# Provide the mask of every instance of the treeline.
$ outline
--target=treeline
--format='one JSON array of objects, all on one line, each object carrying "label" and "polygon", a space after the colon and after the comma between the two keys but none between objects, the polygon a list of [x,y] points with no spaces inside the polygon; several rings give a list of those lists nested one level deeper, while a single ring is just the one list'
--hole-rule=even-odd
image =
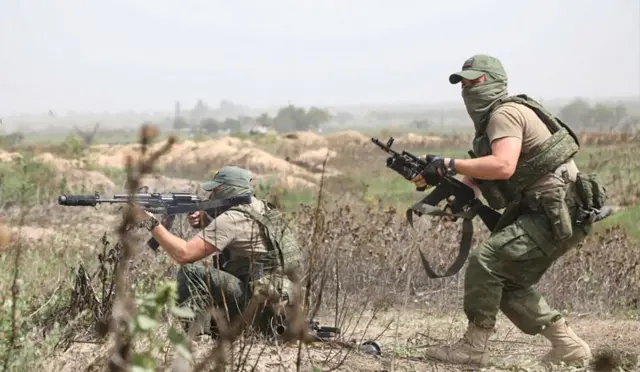
[{"label": "treeline", "polygon": [[608,104],[598,102],[594,104],[590,104],[584,99],[578,98],[564,106],[558,111],[557,116],[569,125],[579,131],[595,131],[604,132],[613,131],[618,132],[637,133],[640,129],[640,113],[630,113],[626,105],[619,103]]},{"label": "treeline", "polygon": [[209,109],[203,101],[199,101],[194,109],[189,112],[189,116],[185,115],[177,110],[173,123],[173,127],[178,130],[187,128],[196,129],[207,132],[225,131],[238,132],[248,130],[258,127],[267,129],[269,128],[279,132],[305,130],[312,130],[316,129],[333,118],[327,109],[315,107],[306,108],[290,105],[280,108],[274,117],[264,113],[255,117],[241,114],[234,117],[227,117],[224,119],[219,119],[214,116],[215,112]]}]

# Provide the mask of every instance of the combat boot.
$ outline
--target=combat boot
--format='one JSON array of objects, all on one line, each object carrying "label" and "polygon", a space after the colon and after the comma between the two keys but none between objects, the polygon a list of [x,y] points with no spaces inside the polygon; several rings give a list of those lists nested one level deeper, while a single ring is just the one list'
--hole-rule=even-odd
[{"label": "combat boot", "polygon": [[485,366],[489,364],[490,354],[488,350],[488,340],[491,335],[495,333],[495,329],[480,328],[469,322],[467,330],[462,338],[453,344],[427,348],[425,354],[427,358],[444,363],[457,364],[462,364],[478,366]]},{"label": "combat boot", "polygon": [[592,356],[590,348],[587,343],[577,336],[569,326],[565,319],[561,319],[546,328],[540,333],[551,342],[552,349],[548,353],[543,356],[542,361],[548,363],[559,364],[561,361],[568,365],[584,367]]}]

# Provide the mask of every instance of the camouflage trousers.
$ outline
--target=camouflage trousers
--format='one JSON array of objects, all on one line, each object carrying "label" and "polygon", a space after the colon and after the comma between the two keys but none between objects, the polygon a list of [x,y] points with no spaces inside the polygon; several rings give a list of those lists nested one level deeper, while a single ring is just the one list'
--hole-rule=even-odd
[{"label": "camouflage trousers", "polygon": [[529,212],[519,216],[513,223],[494,233],[479,247],[470,256],[464,282],[464,311],[470,322],[482,328],[491,328],[495,325],[497,312],[501,310],[513,324],[526,334],[535,335],[562,316],[559,312],[551,308],[543,296],[533,287],[554,262],[572,248],[578,245],[589,234],[590,226],[585,227],[573,225],[573,236],[560,242],[554,238],[550,219],[544,213]]},{"label": "camouflage trousers", "polygon": [[206,268],[200,264],[187,264],[180,267],[177,277],[178,304],[181,306],[186,306],[197,312],[204,310],[212,306],[215,309],[220,309],[229,315],[229,320],[243,312],[249,301],[251,296],[248,284],[243,282],[238,278],[229,273],[217,269],[214,267],[209,268],[210,274],[207,279]]}]

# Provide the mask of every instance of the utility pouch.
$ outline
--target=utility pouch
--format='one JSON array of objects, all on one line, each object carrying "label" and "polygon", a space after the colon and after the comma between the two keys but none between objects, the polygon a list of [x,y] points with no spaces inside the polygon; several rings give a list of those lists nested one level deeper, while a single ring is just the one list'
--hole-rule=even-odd
[{"label": "utility pouch", "polygon": [[570,238],[573,234],[573,226],[571,213],[566,201],[567,191],[566,186],[561,186],[541,192],[539,200],[546,216],[548,217],[553,235],[556,240],[561,241]]},{"label": "utility pouch", "polygon": [[601,209],[608,198],[606,188],[597,175],[592,173],[588,174],[578,173],[576,181],[576,190],[581,199],[583,208],[588,210],[595,209]]}]

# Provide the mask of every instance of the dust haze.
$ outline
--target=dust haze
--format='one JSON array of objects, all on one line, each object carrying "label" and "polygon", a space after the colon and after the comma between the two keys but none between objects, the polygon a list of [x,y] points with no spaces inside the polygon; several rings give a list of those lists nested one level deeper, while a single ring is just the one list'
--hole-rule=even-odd
[{"label": "dust haze", "polygon": [[[559,114],[568,104],[573,126],[608,130],[613,127],[634,128],[639,114],[640,71],[639,4],[633,0],[542,1],[531,3],[479,0],[437,5],[415,0],[400,1],[394,5],[360,0],[315,2],[284,0],[246,2],[117,0],[99,3],[70,0],[63,6],[51,0],[28,2],[5,0],[0,20],[2,51],[2,83],[0,87],[0,116],[4,135],[19,132],[27,141],[35,135],[66,134],[70,129],[99,130],[135,130],[142,122],[150,122],[166,131],[198,132],[202,130],[245,131],[271,124],[278,131],[310,128],[326,131],[388,127],[433,131],[468,130],[470,123],[459,95],[459,85],[449,85],[447,75],[458,70],[465,59],[476,53],[489,53],[501,59],[507,69],[511,93],[525,93],[546,103],[551,111]],[[282,119],[298,109],[308,111],[313,108],[322,113],[309,123]],[[593,114],[595,104],[606,105],[605,113]],[[576,107],[585,112],[575,115]]]}]

